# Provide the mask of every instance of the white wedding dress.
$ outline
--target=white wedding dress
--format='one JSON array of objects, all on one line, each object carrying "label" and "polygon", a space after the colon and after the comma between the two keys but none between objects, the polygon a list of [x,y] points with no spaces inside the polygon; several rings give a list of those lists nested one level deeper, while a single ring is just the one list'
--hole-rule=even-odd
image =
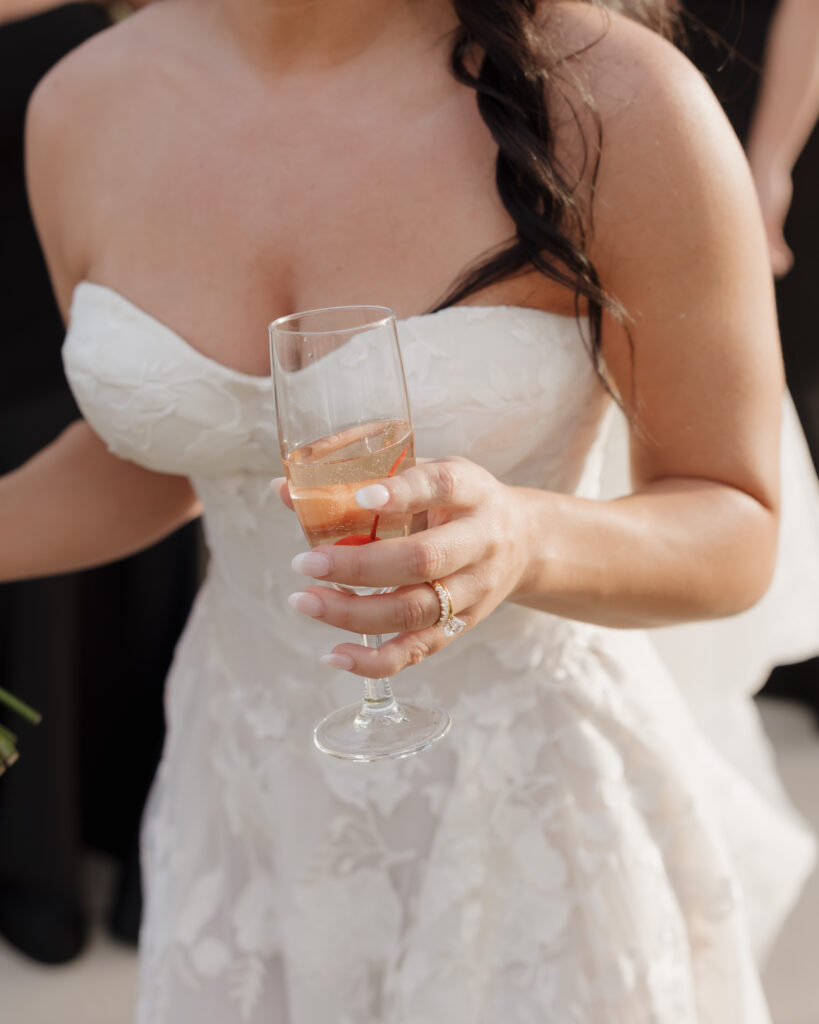
[{"label": "white wedding dress", "polygon": [[[210,558],[208,574],[175,658],[167,690],[168,737],[143,829],[147,893],[138,1024],[764,1024],[769,1020],[753,957],[780,918],[811,866],[813,841],[775,786],[753,779],[713,745],[645,632],[606,630],[508,604],[395,684],[398,695],[418,693],[450,709],[452,733],[432,750],[402,761],[359,766],[329,758],[315,751],[310,732],[321,715],[359,696],[360,680],[316,664],[339,635],[289,610],[285,596],[305,583],[289,569],[292,556],[306,547],[296,521],[268,485],[280,473],[270,381],[229,369],[198,352],[172,331],[112,290],[86,282],[76,290],[64,355],[69,379],[86,418],[115,453],[152,469],[190,476],[203,503]],[[511,307],[461,307],[402,321],[399,327],[420,455],[469,457],[506,482],[592,496],[598,493],[607,400],[571,318]]]}]

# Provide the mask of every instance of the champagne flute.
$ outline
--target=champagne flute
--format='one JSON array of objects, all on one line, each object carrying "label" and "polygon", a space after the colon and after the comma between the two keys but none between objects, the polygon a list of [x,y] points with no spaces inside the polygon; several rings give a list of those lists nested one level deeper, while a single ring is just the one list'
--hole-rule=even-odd
[{"label": "champagne flute", "polygon": [[[410,412],[393,310],[379,306],[344,306],[302,312],[279,318],[270,325],[271,360],[281,455],[296,513],[309,544],[366,544],[409,534],[412,516],[402,513],[374,513],[358,506],[354,494],[367,483],[400,473],[416,464]],[[403,757],[419,752],[442,738],[451,727],[447,711],[415,701],[395,701],[389,679],[364,680],[364,700],[331,713],[314,729],[314,742],[321,752],[349,760],[364,761]],[[394,588],[369,588],[331,584],[338,589],[362,595],[386,593]],[[362,636],[365,647],[380,647],[381,636]]]}]

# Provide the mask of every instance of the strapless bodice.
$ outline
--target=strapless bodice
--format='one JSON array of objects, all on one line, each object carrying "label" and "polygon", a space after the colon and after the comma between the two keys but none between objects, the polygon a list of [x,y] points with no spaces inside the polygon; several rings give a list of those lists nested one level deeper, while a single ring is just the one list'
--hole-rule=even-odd
[{"label": "strapless bodice", "polygon": [[[607,400],[590,364],[576,319],[527,308],[503,306],[474,307],[460,306],[399,321],[399,335],[413,413],[417,453],[427,457],[457,454],[477,461],[506,482],[574,491]],[[200,353],[178,334],[109,288],[86,282],[76,288],[64,351],[66,373],[86,418],[115,453],[152,469],[194,477],[219,477],[236,473],[277,475],[280,471],[271,380],[232,369]]]},{"label": "strapless bodice", "polygon": [[[154,470],[189,476],[203,503],[205,532],[210,552],[211,591],[230,592],[233,609],[270,622],[270,609],[280,610],[295,581],[286,566],[305,544],[294,517],[270,490],[269,479],[282,474],[271,379],[234,370],[202,354],[169,328],[109,288],[85,282],[76,288],[63,355],[67,375],[83,415],[114,453]],[[584,347],[576,320],[521,307],[457,307],[400,321],[399,334],[414,421],[417,454],[427,457],[458,455],[475,460],[507,483],[594,494],[598,472],[592,453],[607,400]],[[281,643],[302,643],[301,628],[281,615]],[[340,387],[345,373],[358,372],[354,358],[338,366]]]}]

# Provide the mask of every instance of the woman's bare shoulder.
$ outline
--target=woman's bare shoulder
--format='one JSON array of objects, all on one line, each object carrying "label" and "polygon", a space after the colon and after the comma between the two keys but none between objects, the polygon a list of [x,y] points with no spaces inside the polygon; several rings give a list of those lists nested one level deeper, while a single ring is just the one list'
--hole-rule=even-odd
[{"label": "woman's bare shoulder", "polygon": [[[599,128],[601,145],[597,178],[593,185],[596,259],[615,256],[625,237],[657,240],[657,226],[663,223],[671,234],[712,227],[716,210],[735,210],[739,219],[754,220],[756,208],[753,187],[742,150],[719,104],[701,74],[673,44],[651,30],[623,16],[583,3],[554,4],[543,18],[549,47],[561,55],[559,66],[566,87],[557,107],[566,102],[578,112],[586,138],[594,138]],[[570,141],[573,121],[565,116],[562,137]]]},{"label": "woman's bare shoulder", "polygon": [[649,27],[621,13],[580,0],[564,0],[560,2],[542,4],[538,15],[539,31],[547,50],[554,56],[583,71],[595,93],[595,98],[605,104],[606,100],[618,102],[642,94],[647,85],[661,86],[663,95],[673,94],[675,88],[690,88],[694,80],[708,91],[701,74],[674,43]]},{"label": "woman's bare shoulder", "polygon": [[[693,152],[737,148],[736,139],[714,95],[701,74],[673,43],[649,28],[621,14],[586,3],[570,2],[547,5],[541,13],[543,39],[557,66],[557,80],[563,84],[562,94],[589,124],[597,117],[605,148],[611,151],[628,143],[632,153],[662,145],[681,144]],[[588,113],[579,110],[583,105],[595,112],[590,122]]]},{"label": "woman's bare shoulder", "polygon": [[29,197],[40,237],[61,299],[87,267],[89,209],[99,197],[112,191],[117,167],[144,143],[162,108],[155,101],[161,79],[173,65],[172,28],[174,0],[164,0],[91,37],[58,62],[38,84],[29,103],[26,120],[26,171]]},{"label": "woman's bare shoulder", "polygon": [[174,11],[174,0],[164,0],[161,4],[141,10],[88,39],[62,58],[42,79],[35,90],[29,105],[27,120],[27,132],[46,131],[50,140],[70,136],[80,125],[92,123],[113,111],[121,112],[123,99],[130,95],[136,100],[155,75],[156,67],[173,58],[167,34],[177,20]]}]

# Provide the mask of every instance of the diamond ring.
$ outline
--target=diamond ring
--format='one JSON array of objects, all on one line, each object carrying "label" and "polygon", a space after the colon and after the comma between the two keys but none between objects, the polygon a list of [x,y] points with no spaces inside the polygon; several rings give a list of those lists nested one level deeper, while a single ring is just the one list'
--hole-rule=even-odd
[{"label": "diamond ring", "polygon": [[435,579],[427,582],[435,592],[440,604],[440,616],[436,624],[442,626],[445,637],[450,638],[456,636],[466,627],[466,623],[454,614],[453,604],[451,595],[447,588],[440,582]]}]

